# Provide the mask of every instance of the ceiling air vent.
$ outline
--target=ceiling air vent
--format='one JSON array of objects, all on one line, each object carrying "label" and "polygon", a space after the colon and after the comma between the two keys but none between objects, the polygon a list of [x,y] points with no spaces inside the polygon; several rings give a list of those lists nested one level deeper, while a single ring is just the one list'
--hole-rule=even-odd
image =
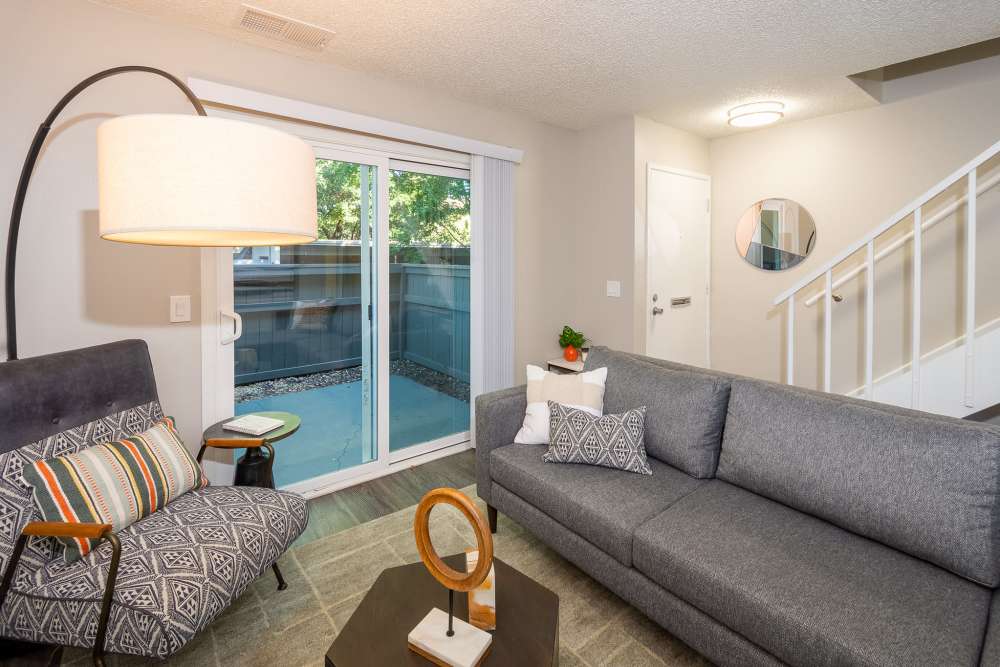
[{"label": "ceiling air vent", "polygon": [[315,50],[323,50],[333,35],[332,31],[310,24],[283,16],[248,5],[242,5],[242,13],[239,18],[238,25],[242,28],[250,32],[280,40],[287,43]]}]

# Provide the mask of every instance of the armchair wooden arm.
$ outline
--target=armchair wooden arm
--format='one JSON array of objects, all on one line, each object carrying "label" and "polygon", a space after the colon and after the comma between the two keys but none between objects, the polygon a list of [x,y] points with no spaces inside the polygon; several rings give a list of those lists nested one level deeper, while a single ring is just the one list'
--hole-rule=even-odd
[{"label": "armchair wooden arm", "polygon": [[51,522],[29,522],[22,531],[22,535],[31,536],[74,537],[89,539],[102,539],[113,531],[112,524],[90,523]]},{"label": "armchair wooden arm", "polygon": [[114,533],[112,524],[94,523],[50,522],[29,522],[22,530],[6,567],[0,587],[0,608],[2,608],[13,581],[15,572],[24,548],[30,537],[62,537],[106,540],[112,545],[112,557],[109,565],[107,581],[102,601],[93,655],[95,665],[102,667],[106,632],[121,553],[121,543]]}]

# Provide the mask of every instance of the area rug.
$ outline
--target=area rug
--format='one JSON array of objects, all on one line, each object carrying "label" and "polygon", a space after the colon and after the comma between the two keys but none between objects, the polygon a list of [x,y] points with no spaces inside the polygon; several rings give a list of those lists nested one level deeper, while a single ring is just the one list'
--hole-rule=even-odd
[{"label": "area rug", "polygon": [[[419,561],[411,529],[415,506],[295,547],[279,560],[289,588],[278,592],[270,571],[258,579],[239,600],[184,649],[162,665],[195,666],[323,666],[326,651],[383,568]],[[501,514],[498,533],[495,537],[495,555],[555,592],[560,597],[560,667],[709,665],[700,656]],[[440,554],[457,553],[474,544],[473,534],[462,516],[450,507],[438,506],[431,514],[432,541]],[[89,651],[67,649],[63,664],[88,664]],[[146,665],[142,660],[113,656],[108,665]],[[462,490],[475,499],[474,485]]]}]

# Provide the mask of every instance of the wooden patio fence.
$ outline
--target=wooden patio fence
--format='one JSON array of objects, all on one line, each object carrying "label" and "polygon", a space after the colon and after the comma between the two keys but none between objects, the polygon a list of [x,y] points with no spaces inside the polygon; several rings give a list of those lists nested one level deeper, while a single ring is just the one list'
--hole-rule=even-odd
[{"label": "wooden patio fence", "polygon": [[[241,384],[361,365],[362,330],[361,281],[359,250],[356,243],[316,245],[282,249],[280,264],[238,264],[234,266],[235,309],[243,319],[243,335],[236,343],[235,383]],[[390,269],[390,358],[405,359],[461,380],[469,382],[469,310],[470,298],[468,248],[435,248],[393,247]]]}]

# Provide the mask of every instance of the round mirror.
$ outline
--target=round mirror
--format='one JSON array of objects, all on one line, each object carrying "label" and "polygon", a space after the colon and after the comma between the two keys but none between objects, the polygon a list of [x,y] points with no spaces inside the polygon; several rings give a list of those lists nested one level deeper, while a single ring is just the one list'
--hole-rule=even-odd
[{"label": "round mirror", "polygon": [[757,201],[743,213],[737,225],[735,239],[738,252],[748,263],[758,268],[771,271],[778,271],[791,268],[802,262],[815,247],[816,229],[813,219],[806,209],[793,200],[776,198]]}]

